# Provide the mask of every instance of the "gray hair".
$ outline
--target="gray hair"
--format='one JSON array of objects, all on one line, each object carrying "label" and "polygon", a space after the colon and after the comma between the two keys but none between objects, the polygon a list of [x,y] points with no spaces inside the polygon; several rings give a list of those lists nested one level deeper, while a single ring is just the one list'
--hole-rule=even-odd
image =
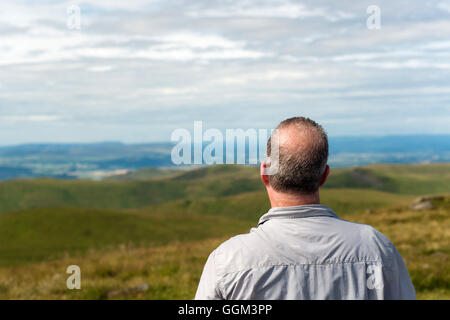
[{"label": "gray hair", "polygon": [[[311,194],[316,192],[319,188],[326,166],[328,158],[328,139],[325,130],[317,123],[309,118],[301,117],[294,117],[285,120],[280,123],[275,131],[288,127],[293,126],[299,130],[310,130],[313,134],[314,140],[297,149],[292,150],[284,146],[279,146],[279,160],[277,173],[268,176],[270,186],[277,191],[289,193]],[[272,134],[267,144],[267,163],[270,167],[271,142],[275,134]]]}]

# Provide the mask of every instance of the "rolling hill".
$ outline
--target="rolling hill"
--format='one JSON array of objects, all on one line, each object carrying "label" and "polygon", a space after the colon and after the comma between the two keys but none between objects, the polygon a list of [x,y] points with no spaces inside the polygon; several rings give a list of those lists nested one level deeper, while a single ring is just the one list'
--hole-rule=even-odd
[{"label": "rolling hill", "polygon": [[[153,170],[139,170],[130,175],[106,181],[41,179],[4,181],[0,183],[0,297],[39,298],[108,298],[111,291],[118,290],[113,296],[121,298],[133,297],[144,298],[186,298],[190,299],[207,255],[220,239],[248,231],[270,207],[256,167],[236,166],[210,166],[187,171],[166,172],[154,174]],[[412,210],[409,206],[418,195],[450,194],[449,175],[450,164],[429,164],[425,165],[376,165],[343,169],[333,169],[328,182],[321,191],[321,202],[331,207],[346,220],[371,224],[392,239],[406,259],[416,286],[425,298],[437,296],[450,297],[450,280],[438,264],[447,263],[450,251],[449,245],[450,201],[448,196],[433,198],[433,204],[423,210]],[[77,294],[64,291],[64,276],[49,279],[47,273],[60,274],[59,268],[68,262],[78,264],[86,271],[86,290]],[[132,294],[120,290],[143,283],[151,284],[145,292]],[[39,274],[50,283],[46,286],[39,279],[26,284],[28,275]],[[39,289],[31,289],[32,283]]]},{"label": "rolling hill", "polygon": [[[60,255],[66,252],[84,252],[89,249],[115,246],[125,242],[135,245],[161,245],[177,239],[182,240],[205,238],[219,234],[226,234],[235,228],[242,232],[255,225],[259,217],[270,208],[263,185],[259,180],[258,169],[254,167],[221,165],[205,167],[188,171],[169,172],[144,180],[140,174],[148,175],[146,170],[138,171],[132,176],[123,177],[118,181],[62,180],[53,179],[13,180],[0,183],[0,235],[0,265],[4,265],[41,260]],[[447,177],[449,164],[428,165],[381,165],[333,170],[328,182],[321,192],[321,201],[344,217],[349,214],[409,204],[417,194],[443,193],[450,190]],[[224,232],[218,232],[216,225],[220,220]],[[407,195],[406,185],[417,186]],[[433,189],[425,189],[428,185],[433,185]],[[183,238],[193,232],[191,237]]]},{"label": "rolling hill", "polygon": [[[210,252],[222,242],[234,234],[247,231],[245,225],[237,225],[232,230],[223,230],[230,233],[226,237],[220,234],[210,235],[203,239],[193,240],[199,228],[195,229],[186,236],[192,240],[175,240],[161,246],[136,246],[124,244],[116,248],[93,249],[82,255],[68,254],[57,259],[5,267],[0,267],[0,297],[19,299],[192,299],[194,295],[204,264]],[[450,196],[434,201],[434,208],[418,211],[412,210],[407,206],[398,206],[390,209],[380,208],[370,213],[360,212],[347,215],[346,220],[369,224],[385,234],[393,241],[405,260],[419,299],[450,299],[450,232]],[[79,265],[82,270],[82,290],[67,290],[65,283],[67,276],[66,267],[73,264]]]},{"label": "rolling hill", "polygon": [[[181,199],[196,199],[212,197],[220,197],[240,194],[245,192],[264,191],[264,187],[260,181],[257,168],[248,166],[223,165],[206,167],[187,171],[181,171],[146,179],[141,179],[141,173],[146,176],[147,172],[138,171],[127,177],[122,177],[117,181],[68,180],[50,179],[20,179],[0,182],[0,212],[4,212],[34,208],[61,207],[75,207],[113,209],[126,209],[139,208]],[[410,195],[436,194],[448,192],[450,188],[450,164],[409,165],[376,165],[343,169],[333,169],[323,189],[367,189],[383,191],[397,194]]]}]

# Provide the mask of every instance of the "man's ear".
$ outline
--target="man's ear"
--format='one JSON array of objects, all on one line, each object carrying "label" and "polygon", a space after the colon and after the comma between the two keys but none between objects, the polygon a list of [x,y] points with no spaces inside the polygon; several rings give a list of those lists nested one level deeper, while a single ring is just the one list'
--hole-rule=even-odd
[{"label": "man's ear", "polygon": [[266,169],[267,166],[265,162],[261,162],[260,169],[260,174],[262,182],[266,185],[266,186],[270,184],[269,183],[268,175],[265,175]]},{"label": "man's ear", "polygon": [[320,185],[321,186],[325,183],[330,172],[330,168],[329,165],[326,165],[326,168],[324,173],[322,177],[322,179]]}]

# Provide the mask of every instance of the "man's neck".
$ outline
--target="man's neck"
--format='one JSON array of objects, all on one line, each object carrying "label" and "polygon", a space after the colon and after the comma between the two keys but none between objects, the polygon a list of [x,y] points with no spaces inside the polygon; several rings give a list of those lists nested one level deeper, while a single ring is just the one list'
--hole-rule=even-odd
[{"label": "man's neck", "polygon": [[279,207],[296,206],[303,205],[320,204],[320,200],[319,193],[317,192],[313,194],[298,194],[282,193],[272,190],[268,190],[269,200],[270,198],[271,207]]}]

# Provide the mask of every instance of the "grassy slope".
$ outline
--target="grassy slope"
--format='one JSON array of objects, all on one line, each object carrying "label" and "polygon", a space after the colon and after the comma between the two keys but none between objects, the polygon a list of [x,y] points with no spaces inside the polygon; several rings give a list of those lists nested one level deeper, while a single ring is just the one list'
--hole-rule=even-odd
[{"label": "grassy slope", "polygon": [[[162,245],[177,241],[183,242],[204,239],[204,243],[209,243],[208,238],[245,232],[257,223],[259,216],[267,210],[269,205],[257,175],[257,168],[227,166],[219,166],[178,173],[156,180],[112,182],[76,181],[65,181],[48,179],[11,181],[0,183],[0,209],[13,208],[35,208],[0,214],[0,266],[0,296],[14,297],[14,282],[8,282],[9,268],[22,268],[31,270],[45,266],[52,270],[53,262],[43,262],[37,265],[34,261],[54,259],[66,254],[72,259],[92,259],[82,257],[89,250],[106,250],[103,254],[120,254],[112,249],[125,245],[133,247]],[[428,220],[422,220],[422,212],[397,211],[389,208],[403,206],[415,197],[407,194],[407,185],[411,186],[412,194],[422,194],[450,192],[447,180],[449,165],[405,166],[378,165],[359,169],[349,169],[337,170],[330,176],[329,187],[321,191],[322,202],[330,206],[341,216],[354,221],[370,223],[388,235],[392,234],[403,242],[402,250],[414,260],[417,270],[415,277],[422,291],[436,294],[436,288],[448,289],[448,281],[443,280],[434,263],[448,258],[448,253],[437,240],[433,245],[437,253],[426,254],[426,245],[421,236],[447,237],[442,227],[448,225],[447,218],[441,217],[450,210],[446,209],[439,214],[432,213],[426,216]],[[143,295],[161,298],[187,297],[188,292],[192,293],[193,283],[181,288],[181,284],[163,284],[177,278],[177,272],[173,274],[165,276],[152,276],[153,283],[160,283],[165,289],[155,288]],[[130,271],[130,282],[111,276],[111,285],[107,285],[100,279],[94,280],[91,288],[81,293],[79,297],[103,297],[106,289],[116,286],[126,286],[139,280],[143,276]],[[196,274],[180,275],[195,282],[198,276],[197,270],[203,262],[180,249],[180,254],[193,261],[186,266]],[[143,260],[154,270],[164,269],[164,261],[162,266],[155,265],[153,260]],[[421,245],[425,248],[420,261],[413,257]],[[180,268],[172,262],[177,260],[167,263],[167,269]],[[409,224],[396,223],[400,219],[410,219]],[[423,266],[427,264],[431,275],[427,276]],[[422,187],[434,183],[438,186],[433,189]],[[83,208],[88,206],[119,209],[101,209]],[[370,209],[377,214],[365,214],[366,209]],[[27,276],[17,274],[14,281]],[[24,291],[17,296],[34,293]],[[389,187],[391,192],[378,191]],[[54,261],[55,265],[61,262],[65,259]],[[128,264],[141,264],[137,260]],[[33,263],[21,267],[24,262]],[[427,280],[432,284],[420,284]],[[95,264],[95,254],[91,257]],[[68,297],[66,292],[60,297]],[[38,208],[47,206],[56,208]],[[378,221],[375,217],[384,217]]]},{"label": "grassy slope", "polygon": [[[144,284],[149,284],[148,290],[138,293],[123,293],[113,297],[119,299],[192,299],[194,295],[204,264],[209,253],[228,237],[221,237],[198,241],[174,242],[165,246],[134,248],[123,246],[115,251],[94,251],[82,256],[69,256],[55,261],[36,263],[30,265],[0,268],[0,297],[26,299],[104,299],[108,297],[108,292],[129,288]],[[450,299],[450,217],[448,213],[450,209],[450,196],[442,203],[435,209],[422,211],[412,211],[405,207],[394,209],[377,209],[372,214],[357,213],[349,214],[346,220],[370,224],[385,234],[393,241],[405,260],[419,299]],[[82,272],[82,290],[66,290],[65,281],[68,276],[64,270],[71,264],[80,265]]]},{"label": "grassy slope", "polygon": [[434,164],[395,165],[380,164],[364,167],[360,167],[334,170],[325,185],[326,188],[365,188],[381,190],[395,193],[416,195],[444,193],[450,191],[450,163],[438,163]]},{"label": "grassy slope", "polygon": [[150,181],[108,182],[102,181],[80,180],[31,179],[25,180],[13,180],[0,183],[0,212],[33,208],[58,207],[66,206],[77,207],[87,207],[116,209],[140,207],[185,197],[185,186],[181,184],[177,186],[173,182],[167,181]]},{"label": "grassy slope", "polygon": [[[47,259],[59,256],[64,253],[80,253],[92,248],[105,248],[126,243],[137,245],[159,245],[178,240],[204,239],[213,236],[243,232],[256,225],[259,217],[270,208],[266,195],[262,192],[252,192],[238,195],[216,198],[205,198],[194,200],[177,200],[157,206],[125,211],[105,209],[75,208],[71,207],[30,209],[0,214],[0,265],[8,265]],[[333,208],[341,215],[361,211],[368,207],[376,208],[408,203],[411,197],[370,190],[342,189],[338,190],[330,189],[323,192],[323,202]]]},{"label": "grassy slope", "polygon": [[[178,199],[188,198],[193,199],[205,197],[217,197],[231,195],[254,190],[263,190],[263,187],[257,178],[254,168],[237,168],[228,172],[222,172],[229,170],[228,166],[218,169],[214,168],[207,168],[179,174],[162,179],[115,181],[67,180],[45,179],[24,179],[0,182],[0,212],[4,212],[34,208],[63,207],[63,206],[100,208],[109,209],[118,209],[139,208]],[[192,174],[201,174],[206,171],[205,177],[196,180],[188,178]],[[184,177],[186,173],[188,177]]]},{"label": "grassy slope", "polygon": [[[64,206],[115,209],[139,208],[179,199],[196,199],[210,197],[219,197],[239,194],[252,191],[264,191],[263,187],[259,180],[257,168],[226,165],[220,166],[208,167],[190,171],[184,171],[153,179],[140,180],[108,181],[70,180],[39,179],[33,180],[15,180],[0,182],[0,212],[5,212],[31,208],[60,207]],[[450,191],[450,164],[431,164],[429,165],[376,165],[367,167],[333,170],[324,188],[361,188],[415,195],[443,193]]]},{"label": "grassy slope", "polygon": [[[263,213],[267,212],[270,206],[266,193],[262,191],[250,192],[237,195],[217,198],[204,198],[195,200],[185,199],[173,201],[148,208],[152,212],[157,212],[168,213],[175,212],[200,213],[205,215],[226,216],[256,222]],[[349,213],[365,211],[368,209],[393,206],[409,203],[414,197],[406,195],[399,195],[376,190],[364,189],[324,189],[321,193],[321,202],[326,205],[332,208],[340,215],[345,215]]]},{"label": "grassy slope", "polygon": [[[0,215],[0,265],[15,264],[51,258],[66,252],[83,252],[91,248],[103,248],[125,243],[159,245],[178,239],[188,240],[205,238],[216,235],[235,233],[239,230],[246,230],[256,224],[260,216],[269,209],[269,203],[257,175],[257,168],[234,166],[216,166],[174,174],[162,180],[111,182],[53,180],[47,179],[10,181],[0,184],[0,202],[3,207],[28,208]],[[411,202],[412,196],[368,189],[326,188],[321,191],[321,201],[332,208],[341,216],[378,208],[400,205]],[[437,179],[444,174],[441,167],[424,165],[420,172],[413,166],[373,166],[378,172],[382,171],[388,174],[404,169],[400,176],[406,179]],[[331,177],[331,183],[337,187],[335,179],[342,177],[341,172],[348,173],[348,170],[340,170]],[[115,208],[119,209],[103,209],[87,208],[93,204],[98,207]],[[217,222],[224,218],[220,229]],[[120,208],[134,208],[123,212]],[[416,172],[414,177],[409,177],[412,171]],[[347,182],[342,185],[352,185]]]},{"label": "grassy slope", "polygon": [[173,212],[166,214],[155,213],[145,214],[145,210],[139,214],[103,209],[52,208],[48,209],[33,209],[3,214],[0,218],[0,266],[11,265],[54,258],[66,254],[77,254],[85,252],[89,249],[112,248],[125,244],[136,246],[143,245],[161,245],[173,241],[183,241],[199,239],[229,234],[238,230],[243,231],[248,230],[248,223],[225,216],[207,216],[193,213]]}]

